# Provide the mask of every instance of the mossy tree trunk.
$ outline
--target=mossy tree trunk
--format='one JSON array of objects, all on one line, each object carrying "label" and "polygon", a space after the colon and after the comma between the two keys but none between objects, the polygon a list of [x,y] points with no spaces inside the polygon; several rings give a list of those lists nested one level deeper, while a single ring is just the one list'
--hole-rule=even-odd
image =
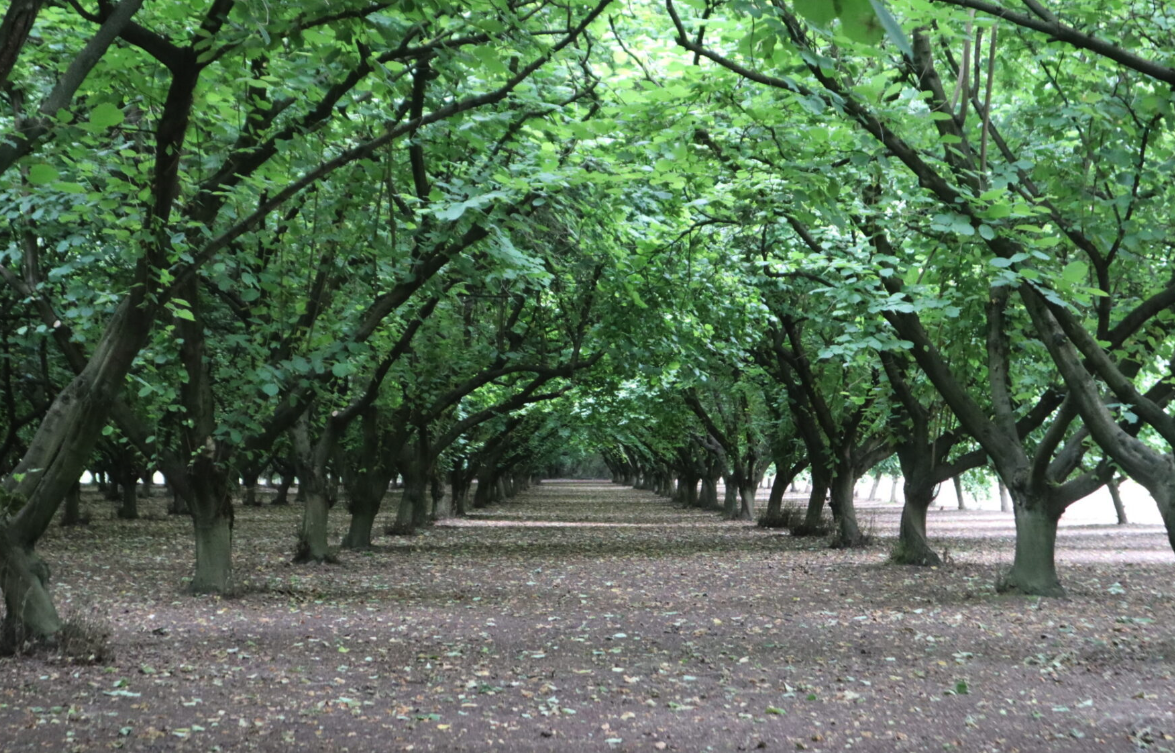
[{"label": "mossy tree trunk", "polygon": [[[0,588],[3,592],[6,610],[3,622],[0,626],[0,648],[18,646],[26,641],[36,641],[52,638],[60,629],[62,624],[49,593],[49,569],[32,548],[8,537],[0,546]],[[0,528],[0,536],[6,536],[8,531]]]}]

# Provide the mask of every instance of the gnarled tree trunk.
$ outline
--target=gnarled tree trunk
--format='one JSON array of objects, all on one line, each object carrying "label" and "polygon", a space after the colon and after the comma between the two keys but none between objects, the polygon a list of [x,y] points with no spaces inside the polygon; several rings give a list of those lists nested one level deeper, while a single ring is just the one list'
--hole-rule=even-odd
[{"label": "gnarled tree trunk", "polygon": [[863,546],[868,543],[868,537],[861,532],[857,519],[854,501],[854,492],[857,476],[849,469],[842,469],[835,474],[830,485],[830,505],[833,511],[837,531],[832,543],[835,548],[850,548]]},{"label": "gnarled tree trunk", "polygon": [[927,475],[913,473],[904,470],[904,491],[905,501],[901,517],[898,543],[891,558],[894,563],[908,565],[937,566],[942,564],[941,558],[931,547],[928,540],[926,529],[927,512],[934,499],[934,483]]},{"label": "gnarled tree trunk", "polygon": [[1059,516],[1049,510],[1044,501],[1027,499],[1014,486],[1008,485],[1012,497],[1016,528],[1016,541],[1013,565],[997,585],[999,591],[1015,590],[1026,594],[1048,596],[1064,596],[1064,591],[1059,582],[1055,564],[1055,544]]}]

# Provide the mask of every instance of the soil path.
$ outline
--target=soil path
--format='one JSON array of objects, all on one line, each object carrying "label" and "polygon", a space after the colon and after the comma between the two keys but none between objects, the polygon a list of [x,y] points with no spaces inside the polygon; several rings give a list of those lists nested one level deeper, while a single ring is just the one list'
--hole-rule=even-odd
[{"label": "soil path", "polygon": [[[886,542],[864,551],[833,552],[822,544],[675,508],[651,495],[602,483],[546,482],[509,504],[361,554],[345,554],[339,566],[305,567],[288,565],[297,509],[244,508],[237,519],[237,567],[244,593],[230,600],[183,597],[178,586],[190,565],[190,524],[163,516],[127,524],[102,518],[84,529],[54,532],[42,548],[56,570],[55,591],[68,612],[97,615],[111,624],[116,658],[110,666],[79,666],[32,658],[0,660],[0,751],[164,751],[653,751],[822,750],[893,751],[1175,751],[1175,606],[1170,553],[1158,528],[1068,527],[1061,536],[1059,557],[1068,600],[997,596],[990,586],[1011,552],[1010,517],[992,512],[933,512],[929,527],[955,563],[934,571],[885,565]],[[897,508],[875,503],[860,512],[882,538],[896,530]]]}]

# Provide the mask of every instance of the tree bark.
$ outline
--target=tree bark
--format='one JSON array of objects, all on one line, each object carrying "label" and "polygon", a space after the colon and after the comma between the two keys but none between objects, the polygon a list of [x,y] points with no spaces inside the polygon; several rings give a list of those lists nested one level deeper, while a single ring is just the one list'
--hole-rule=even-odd
[{"label": "tree bark", "polygon": [[701,493],[699,499],[699,507],[705,510],[713,511],[722,509],[718,499],[717,488],[717,480],[712,477],[703,477],[701,481]]},{"label": "tree bark", "polygon": [[966,503],[964,496],[964,492],[961,481],[961,474],[957,474],[952,478],[953,485],[957,498],[957,510],[967,510]]},{"label": "tree bark", "polygon": [[80,504],[81,498],[81,485],[79,479],[70,489],[66,496],[65,500],[63,517],[61,525],[66,527],[79,525],[86,522],[81,514]]},{"label": "tree bark", "polygon": [[278,487],[277,493],[271,502],[271,506],[287,506],[290,504],[289,499],[289,492],[295,477],[292,473],[283,472],[281,476],[281,481]]},{"label": "tree bark", "polygon": [[996,587],[1001,591],[1015,590],[1026,594],[1048,596],[1064,596],[1064,591],[1060,585],[1055,565],[1055,545],[1058,517],[1050,513],[1043,504],[1026,504],[1025,500],[1017,499],[1017,492],[1012,488],[1016,527],[1016,540],[1013,566]]},{"label": "tree bark", "polygon": [[241,470],[242,484],[244,488],[244,494],[243,505],[250,507],[258,507],[261,503],[257,494],[257,485],[260,473],[256,468],[248,467]]},{"label": "tree bark", "polygon": [[470,486],[470,480],[463,462],[455,464],[449,472],[449,481],[452,497],[452,506],[455,517],[464,517],[467,513],[468,494]]},{"label": "tree bark", "polygon": [[723,517],[728,520],[735,520],[739,518],[739,491],[738,484],[732,474],[724,474],[723,478],[724,486],[724,495],[722,508],[723,512]]},{"label": "tree bark", "polygon": [[137,499],[137,487],[138,473],[131,462],[123,462],[118,467],[119,485],[121,489],[120,505],[117,511],[117,518],[124,520],[135,520],[139,518]]},{"label": "tree bark", "polygon": [[832,544],[834,548],[850,548],[861,547],[868,543],[868,537],[862,534],[857,519],[853,494],[857,478],[851,471],[845,470],[834,474],[830,488],[830,502],[837,528]]},{"label": "tree bark", "polygon": [[877,494],[882,478],[882,473],[876,473],[867,499],[872,500],[878,499]]},{"label": "tree bark", "polygon": [[927,512],[934,499],[934,481],[923,473],[921,479],[915,474],[905,473],[904,494],[905,500],[901,517],[898,543],[891,558],[896,564],[927,566],[938,566],[942,564],[941,558],[931,547],[928,540],[926,529]]},{"label": "tree bark", "polygon": [[218,458],[211,452],[197,454],[186,468],[184,490],[188,498],[188,508],[192,516],[195,536],[195,573],[189,589],[194,593],[227,593],[231,586],[232,564],[232,536],[234,520],[234,509],[228,487],[228,472]]},{"label": "tree bark", "polygon": [[189,515],[190,511],[188,503],[186,499],[176,491],[174,487],[168,484],[171,495],[171,499],[169,503],[167,511],[169,515]]},{"label": "tree bark", "polygon": [[831,473],[826,469],[814,464],[811,469],[810,495],[803,524],[792,529],[792,535],[801,536],[822,535],[826,532],[823,522],[823,512],[831,478]]},{"label": "tree bark", "polygon": [[997,478],[997,483],[1000,501],[1000,508],[1001,512],[1006,513],[1012,512],[1012,507],[1010,497],[1007,488],[1002,479]]},{"label": "tree bark", "polygon": [[190,586],[191,592],[197,594],[209,593],[222,594],[227,592],[231,586],[232,564],[232,519],[218,514],[205,519],[199,519],[193,516],[195,537],[196,556],[195,573]]},{"label": "tree bark", "polygon": [[432,505],[431,520],[442,520],[453,516],[453,512],[451,488],[444,484],[440,475],[434,472],[430,478],[430,494]]},{"label": "tree bark", "polygon": [[739,492],[740,505],[738,510],[737,519],[747,521],[754,520],[755,514],[755,505],[758,483],[752,480],[745,483],[740,487]]},{"label": "tree bark", "polygon": [[1124,506],[1120,493],[1120,479],[1114,478],[1109,481],[1107,485],[1115,510],[1117,521],[1117,525],[1127,525],[1128,521]]},{"label": "tree bark", "polygon": [[[403,479],[403,492],[397,512],[396,521],[387,532],[391,535],[414,535],[418,526],[425,525],[426,521],[428,486],[429,481],[424,456],[424,448],[420,447],[420,438],[416,437],[402,448],[399,470]],[[503,484],[502,479],[498,478],[490,485],[500,494]]]},{"label": "tree bark", "polygon": [[[0,628],[0,648],[17,647],[26,641],[51,639],[60,629],[62,624],[49,593],[49,569],[32,548],[10,538],[0,548],[0,588],[4,595],[6,610],[5,618]],[[0,535],[7,535],[6,531],[0,530]]]},{"label": "tree bark", "polygon": [[348,531],[342,542],[344,549],[363,550],[371,548],[374,524],[390,482],[396,471],[391,458],[392,452],[385,441],[390,436],[381,430],[379,412],[370,406],[361,415],[361,442],[355,468],[344,477],[351,516]]},{"label": "tree bark", "polygon": [[776,521],[782,520],[782,503],[788,486],[791,482],[791,479],[787,479],[782,472],[777,472],[772,485],[764,518],[764,521],[770,526]]},{"label": "tree bark", "polygon": [[303,515],[296,546],[294,562],[324,562],[333,561],[328,542],[329,501],[327,495],[325,472],[325,455],[321,440],[313,444],[310,439],[309,413],[302,413],[291,432],[294,441],[299,485],[299,498],[303,505]]}]

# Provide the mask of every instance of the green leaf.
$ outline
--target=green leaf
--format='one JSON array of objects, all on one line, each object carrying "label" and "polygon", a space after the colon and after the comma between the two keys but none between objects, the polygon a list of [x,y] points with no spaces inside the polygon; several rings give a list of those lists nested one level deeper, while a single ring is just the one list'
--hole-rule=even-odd
[{"label": "green leaf", "polygon": [[842,33],[851,40],[871,45],[877,45],[885,35],[881,22],[874,11],[871,0],[837,0],[842,28]]},{"label": "green leaf", "polygon": [[826,26],[836,18],[836,8],[833,0],[792,0],[795,12],[813,24],[819,26]]},{"label": "green leaf", "polygon": [[1075,284],[1083,282],[1087,279],[1088,269],[1088,264],[1082,261],[1077,260],[1066,265],[1061,274],[1062,280],[1070,284]]},{"label": "green leaf", "polygon": [[122,123],[125,117],[123,112],[115,105],[111,103],[101,103],[95,107],[90,111],[89,122],[93,125],[99,128],[106,128],[118,125]]},{"label": "green leaf", "polygon": [[908,60],[914,60],[914,54],[911,46],[901,26],[881,0],[871,0],[871,4],[877,18],[889,39],[901,50]]},{"label": "green leaf", "polygon": [[188,321],[195,322],[196,320],[191,311],[185,308],[176,308],[172,310],[176,317]]},{"label": "green leaf", "polygon": [[459,202],[439,210],[436,213],[437,218],[444,221],[454,221],[460,218],[464,213],[467,207],[467,203],[463,202]]},{"label": "green leaf", "polygon": [[29,182],[35,185],[43,185],[51,183],[57,180],[59,173],[55,168],[47,164],[40,164],[34,165],[29,169],[28,178]]}]

